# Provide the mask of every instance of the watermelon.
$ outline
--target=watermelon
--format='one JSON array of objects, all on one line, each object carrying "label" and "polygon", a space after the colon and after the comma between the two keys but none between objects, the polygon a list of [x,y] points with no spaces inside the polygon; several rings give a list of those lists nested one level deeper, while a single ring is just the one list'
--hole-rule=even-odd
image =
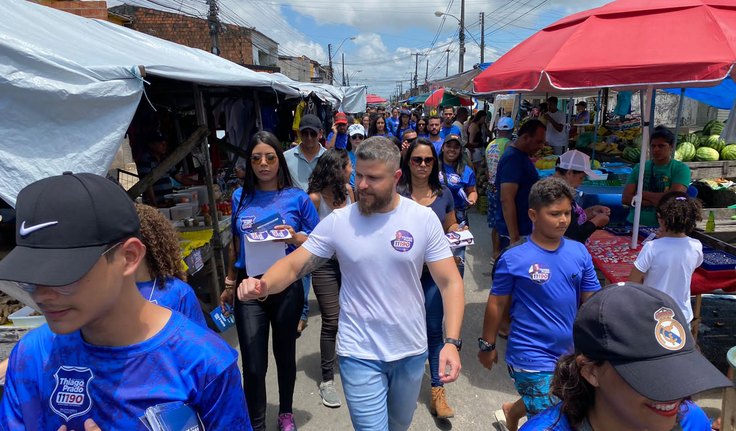
[{"label": "watermelon", "polygon": [[678,161],[683,161],[683,157],[682,153],[678,148],[674,153],[674,159]]},{"label": "watermelon", "polygon": [[725,146],[721,152],[721,159],[724,160],[736,160],[736,144],[730,144],[726,146]]},{"label": "watermelon", "polygon": [[723,130],[724,126],[724,124],[717,120],[710,120],[705,126],[703,130],[704,134],[709,135],[720,135]]},{"label": "watermelon", "polygon": [[639,159],[641,155],[641,151],[639,148],[633,147],[627,147],[623,150],[622,157],[623,159],[633,162],[639,162]]},{"label": "watermelon", "polygon": [[682,159],[677,159],[684,161],[691,161],[694,157],[696,152],[696,148],[692,143],[688,142],[683,142],[678,144],[676,152],[679,151],[681,155]]},{"label": "watermelon", "polygon": [[700,135],[694,133],[689,135],[688,139],[686,139],[686,141],[692,143],[696,149],[700,146],[701,142],[700,141]]},{"label": "watermelon", "polygon": [[714,134],[709,136],[706,141],[706,142],[702,144],[707,147],[713,148],[715,150],[719,152],[725,147],[725,141],[721,139],[719,135]]},{"label": "watermelon", "polygon": [[701,147],[696,150],[695,159],[697,161],[715,161],[719,160],[719,153],[715,149],[708,147]]}]

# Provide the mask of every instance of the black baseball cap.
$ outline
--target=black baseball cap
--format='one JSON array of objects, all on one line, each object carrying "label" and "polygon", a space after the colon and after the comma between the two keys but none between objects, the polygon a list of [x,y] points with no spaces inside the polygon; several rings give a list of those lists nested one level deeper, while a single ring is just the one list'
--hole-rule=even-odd
[{"label": "black baseball cap", "polygon": [[732,386],[731,382],[703,356],[698,352],[690,332],[688,323],[677,303],[667,294],[653,288],[635,283],[627,282],[608,286],[591,297],[579,310],[573,329],[575,350],[593,360],[608,361],[625,381],[638,393],[654,401],[663,402],[684,398],[707,390]]},{"label": "black baseball cap", "polygon": [[76,282],[88,273],[108,246],[118,240],[136,235],[139,231],[140,223],[133,202],[120,186],[103,177],[88,173],[73,174],[69,172],[37,181],[23,188],[18,195],[16,207],[16,247],[0,263],[0,280],[5,280],[49,286],[63,286]]},{"label": "black baseball cap", "polygon": [[322,124],[319,118],[315,115],[311,114],[307,114],[302,117],[299,124],[299,131],[302,131],[306,129],[310,129],[318,133],[322,128]]},{"label": "black baseball cap", "polygon": [[450,134],[446,136],[442,144],[447,143],[452,141],[456,141],[457,143],[462,145],[462,141],[460,136],[456,134]]}]

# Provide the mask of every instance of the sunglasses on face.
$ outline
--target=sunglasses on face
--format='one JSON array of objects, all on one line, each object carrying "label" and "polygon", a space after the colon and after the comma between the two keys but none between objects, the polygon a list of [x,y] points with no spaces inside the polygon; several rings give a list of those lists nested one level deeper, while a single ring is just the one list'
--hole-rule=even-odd
[{"label": "sunglasses on face", "polygon": [[418,123],[417,126],[420,127],[426,127],[426,123]]},{"label": "sunglasses on face", "polygon": [[269,153],[267,154],[252,154],[250,159],[252,164],[259,164],[264,156],[268,165],[272,165],[275,164],[278,158],[276,154],[274,153]]},{"label": "sunglasses on face", "polygon": [[[50,286],[48,287],[61,295],[68,296],[74,294],[78,289],[80,285],[74,283],[64,286]],[[36,284],[19,282],[17,284],[19,288],[28,293],[32,294],[36,292],[38,286]],[[121,241],[111,246],[105,250],[101,253],[101,257],[102,257],[122,244],[124,243]]]},{"label": "sunglasses on face", "polygon": [[412,138],[404,138],[403,140],[408,143],[410,144],[414,143],[417,139],[416,137]]},{"label": "sunglasses on face", "polygon": [[313,138],[317,136],[317,132],[313,130],[309,129],[305,129],[300,132],[301,135],[305,137]]},{"label": "sunglasses on face", "polygon": [[410,158],[410,160],[414,165],[419,166],[423,163],[427,166],[431,166],[434,162],[434,158],[432,157],[424,157],[414,156]]},{"label": "sunglasses on face", "polygon": [[356,134],[351,136],[351,138],[355,140],[363,140],[364,138],[364,136],[360,134]]}]

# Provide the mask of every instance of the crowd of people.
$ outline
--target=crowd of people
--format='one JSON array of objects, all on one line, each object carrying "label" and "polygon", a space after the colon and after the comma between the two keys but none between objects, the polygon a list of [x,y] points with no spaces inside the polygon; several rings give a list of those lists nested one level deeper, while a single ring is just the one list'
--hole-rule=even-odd
[{"label": "crowd of people", "polygon": [[[270,132],[256,132],[246,150],[241,186],[232,195],[232,230],[221,307],[234,315],[242,366],[239,371],[236,352],[207,327],[202,310],[181,266],[175,229],[155,208],[133,203],[118,185],[95,175],[66,173],[28,185],[17,197],[18,245],[0,264],[0,278],[17,282],[38,305],[49,323],[22,338],[10,356],[0,415],[0,429],[58,430],[137,429],[151,406],[196,412],[204,429],[266,430],[269,337],[278,381],[278,430],[297,430],[293,414],[297,339],[308,326],[308,297],[313,289],[321,315],[319,396],[326,407],[339,408],[343,402],[334,378],[337,367],[353,427],[359,430],[407,430],[412,422],[427,362],[431,388],[430,413],[445,420],[456,415],[444,386],[460,376],[464,298],[465,247],[451,248],[446,235],[471,229],[468,210],[478,203],[477,176],[487,176],[491,238],[475,238],[480,247],[492,247],[493,277],[478,345],[478,361],[489,370],[498,362],[498,337],[507,338],[504,361],[520,398],[501,406],[498,423],[512,431],[527,417],[523,430],[705,430],[711,427],[705,414],[689,397],[699,392],[732,384],[698,352],[690,334],[689,277],[702,260],[702,246],[688,236],[700,216],[700,205],[680,189],[656,180],[657,170],[674,169],[667,148],[669,136],[664,128],[652,137],[652,145],[664,144],[646,168],[652,184],[643,197],[660,227],[658,239],[645,243],[629,282],[602,288],[584,243],[593,232],[609,223],[610,209],[602,206],[583,208],[576,202],[576,187],[593,174],[587,154],[564,147],[556,135],[566,130],[553,97],[543,119],[530,119],[517,128],[512,118],[502,117],[491,131],[485,112],[445,107],[435,116],[400,108],[372,110],[356,117],[337,112],[328,134],[319,118],[308,113],[299,120],[298,142],[286,150]],[[268,245],[279,250],[267,270],[254,270],[260,249],[247,235],[263,230],[283,232],[284,238]],[[530,158],[548,143],[561,155],[554,176],[541,180]]]}]

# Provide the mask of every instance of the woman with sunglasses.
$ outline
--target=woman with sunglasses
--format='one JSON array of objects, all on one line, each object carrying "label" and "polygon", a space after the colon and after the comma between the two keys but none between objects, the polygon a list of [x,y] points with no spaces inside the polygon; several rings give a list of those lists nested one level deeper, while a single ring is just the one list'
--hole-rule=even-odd
[{"label": "woman with sunglasses", "polygon": [[[439,175],[441,183],[449,188],[453,196],[455,207],[455,213],[458,223],[463,223],[466,227],[468,224],[468,220],[466,212],[469,206],[474,205],[477,200],[476,181],[475,174],[471,166],[466,163],[466,158],[461,143],[461,139],[459,135],[450,134],[445,139],[440,152],[439,158],[442,164]],[[461,274],[464,275],[464,267],[465,247],[460,247],[454,250]]]},{"label": "woman with sunglasses", "polygon": [[[339,293],[341,282],[341,275],[338,260],[334,257],[312,273],[312,285],[317,298],[322,318],[322,326],[320,336],[320,348],[322,381],[319,386],[320,395],[325,406],[334,408],[342,406],[334,381],[334,367],[336,359],[336,338],[338,326],[339,306]],[[309,180],[309,197],[316,208],[321,220],[325,218],[335,209],[347,206],[355,201],[353,190],[348,183],[353,170],[347,151],[342,150],[330,149],[321,156]],[[363,128],[359,125],[352,125],[351,129],[355,126]]]},{"label": "woman with sunglasses", "polygon": [[388,138],[394,135],[387,129],[386,125],[386,121],[382,116],[377,116],[371,120],[371,125],[369,131],[369,137],[377,136],[386,137]]},{"label": "woman with sunglasses", "polygon": [[[453,197],[449,189],[440,184],[437,155],[433,145],[426,139],[420,138],[413,141],[408,147],[401,163],[402,174],[397,188],[400,194],[432,209],[442,224],[445,232],[460,230],[455,217]],[[428,345],[428,358],[431,376],[431,394],[430,413],[440,418],[450,418],[454,416],[454,410],[448,405],[444,388],[439,376],[439,354],[444,345],[443,330],[443,303],[439,290],[425,264],[422,272],[421,281],[425,297],[426,322]]]},{"label": "woman with sunglasses", "polygon": [[354,170],[356,161],[355,152],[357,148],[366,138],[366,129],[361,125],[354,124],[349,127],[348,132],[349,139],[347,148],[347,155],[350,161],[351,167],[351,173],[349,179],[349,184],[352,189],[354,186],[354,182],[355,174]]},{"label": "woman with sunglasses", "polygon": [[234,298],[234,288],[247,276],[245,234],[253,231],[260,223],[276,219],[278,224],[269,229],[287,229],[291,237],[285,240],[287,255],[302,244],[319,221],[317,213],[307,194],[300,189],[293,186],[280,143],[271,132],[259,132],[254,135],[246,152],[247,165],[244,186],[233,193],[232,199],[233,207],[232,223],[233,235],[229,256],[230,265],[221,297],[221,306],[234,303],[234,311],[241,353],[245,394],[254,430],[265,430],[266,402],[266,372],[268,364],[269,326],[273,331],[273,352],[277,368],[279,391],[279,405],[278,426],[281,431],[296,430],[292,412],[292,407],[296,373],[296,330],[303,306],[304,294],[300,279],[279,294],[265,296],[256,300],[244,301]]},{"label": "woman with sunglasses", "polygon": [[418,135],[419,138],[429,139],[429,133],[427,129],[427,125],[428,119],[424,116],[423,116],[417,121],[416,126],[416,131]]}]

